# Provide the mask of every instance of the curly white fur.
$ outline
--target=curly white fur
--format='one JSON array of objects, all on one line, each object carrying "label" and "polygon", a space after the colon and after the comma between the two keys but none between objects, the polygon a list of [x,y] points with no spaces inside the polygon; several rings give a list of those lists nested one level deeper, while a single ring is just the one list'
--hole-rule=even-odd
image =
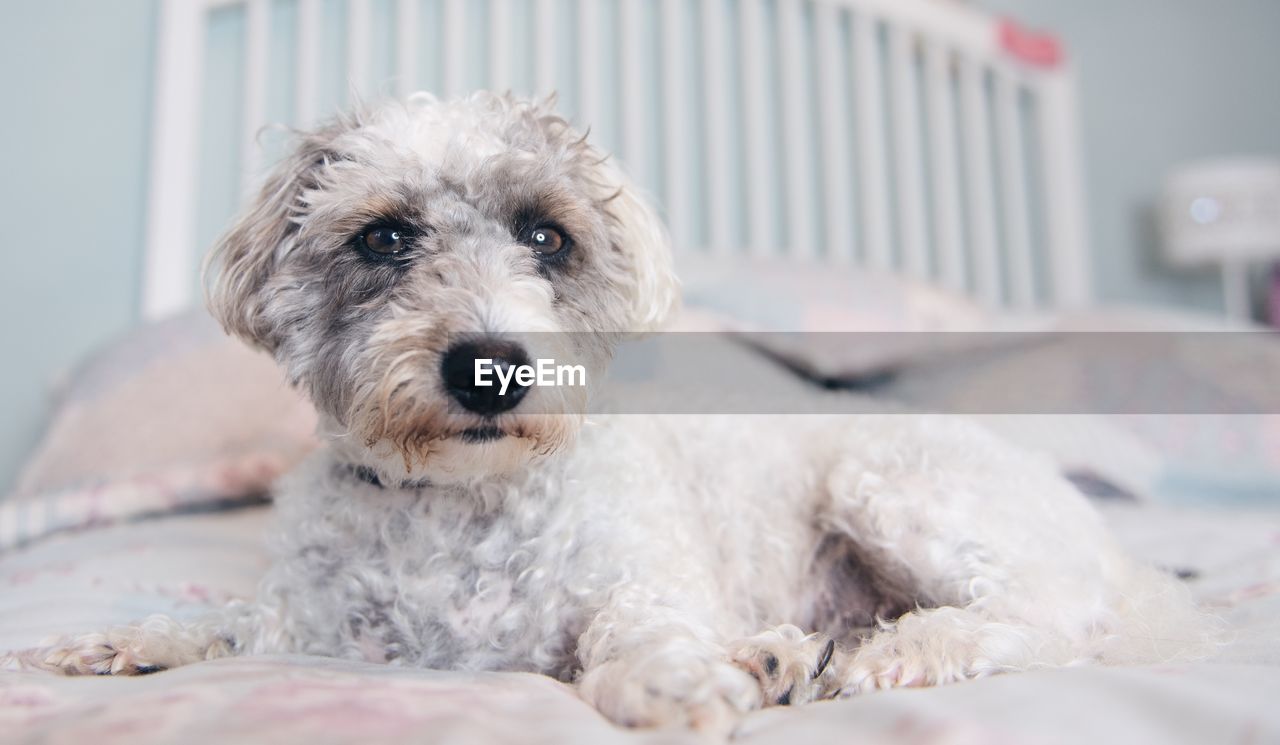
[{"label": "curly white fur", "polygon": [[[1203,652],[1212,629],[1175,580],[1136,564],[1120,552],[1089,505],[1051,466],[968,423],[939,416],[598,416],[581,427],[574,400],[532,393],[527,414],[494,418],[508,436],[481,444],[457,435],[477,417],[450,407],[434,378],[444,338],[457,331],[612,330],[653,326],[673,303],[675,286],[662,227],[617,172],[542,106],[480,95],[470,100],[390,105],[309,137],[214,256],[211,303],[228,328],[274,354],[321,409],[327,446],[278,486],[274,563],[255,602],[191,623],[160,619],[23,653],[28,662],[73,673],[142,673],[224,655],[289,651],[458,670],[529,670],[577,681],[583,696],[616,722],[646,726],[683,725],[723,733],[749,709],[897,686],[918,686],[1044,666],[1153,660]],[[402,275],[378,274],[348,257],[348,234],[385,213],[422,221],[420,254]],[[561,273],[534,265],[505,225],[533,199],[577,234],[578,263]]]}]

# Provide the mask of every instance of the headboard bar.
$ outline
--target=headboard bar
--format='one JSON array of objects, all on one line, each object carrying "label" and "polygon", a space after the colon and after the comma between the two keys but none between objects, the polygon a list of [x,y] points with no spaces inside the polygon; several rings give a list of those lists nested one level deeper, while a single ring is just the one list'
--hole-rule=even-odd
[{"label": "headboard bar", "polygon": [[899,134],[893,140],[895,161],[900,165],[896,182],[899,220],[898,227],[903,253],[903,270],[910,276],[920,278],[929,276],[926,227],[928,222],[923,171],[924,164],[919,77],[916,72],[915,40],[905,27],[895,26],[889,29],[890,99]]},{"label": "headboard bar", "polygon": [[191,279],[196,263],[192,244],[195,220],[194,204],[196,187],[194,165],[197,161],[197,139],[199,131],[199,90],[204,58],[203,9],[198,3],[170,0],[161,4],[155,105],[153,109],[153,128],[140,315],[148,319],[159,318],[187,307],[194,300]]}]

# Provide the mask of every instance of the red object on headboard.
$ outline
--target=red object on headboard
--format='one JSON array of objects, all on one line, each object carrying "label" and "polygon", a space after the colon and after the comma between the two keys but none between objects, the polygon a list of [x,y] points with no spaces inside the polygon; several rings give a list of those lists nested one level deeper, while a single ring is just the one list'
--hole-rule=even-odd
[{"label": "red object on headboard", "polygon": [[1031,30],[1024,27],[1014,20],[1006,18],[1001,20],[998,26],[998,36],[1001,47],[1012,56],[1029,65],[1052,68],[1058,66],[1063,60],[1064,55],[1061,43],[1057,37],[1050,33]]}]

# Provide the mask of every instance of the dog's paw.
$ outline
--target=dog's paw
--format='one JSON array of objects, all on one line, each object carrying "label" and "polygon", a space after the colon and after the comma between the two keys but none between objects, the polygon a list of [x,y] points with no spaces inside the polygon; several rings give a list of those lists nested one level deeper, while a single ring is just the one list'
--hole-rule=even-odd
[{"label": "dog's paw", "polygon": [[139,675],[164,670],[165,666],[148,659],[138,645],[125,634],[117,633],[93,633],[67,639],[51,646],[21,653],[18,658],[29,666],[70,675]]},{"label": "dog's paw", "polygon": [[22,667],[60,672],[69,675],[142,675],[203,660],[226,656],[232,653],[232,639],[199,626],[190,626],[163,616],[154,616],[136,625],[117,627],[104,633],[93,633],[59,639],[50,645],[17,653],[14,657]]},{"label": "dog's paw", "polygon": [[807,635],[796,626],[784,625],[736,642],[730,645],[730,656],[733,662],[755,677],[761,688],[765,705],[797,705],[828,697],[836,692],[831,664],[836,652],[834,640],[819,634]]},{"label": "dog's paw", "polygon": [[910,614],[864,640],[837,675],[840,682],[839,695],[843,697],[884,689],[941,685],[1026,667],[1033,647],[1019,628],[1005,624],[989,623],[953,609],[937,609],[924,614]]},{"label": "dog's paw", "polygon": [[761,706],[761,687],[755,679],[736,664],[715,655],[698,653],[680,654],[672,650],[609,662],[586,671],[578,684],[581,695],[614,722],[624,726],[666,728],[690,728],[713,737],[728,737],[744,714]]}]

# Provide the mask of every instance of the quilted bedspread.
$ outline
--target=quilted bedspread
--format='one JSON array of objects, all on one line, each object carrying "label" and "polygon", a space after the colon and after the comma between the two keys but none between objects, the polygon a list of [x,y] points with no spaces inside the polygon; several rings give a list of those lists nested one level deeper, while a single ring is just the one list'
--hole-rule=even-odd
[{"label": "quilted bedspread", "polygon": [[[1188,574],[1198,597],[1228,620],[1234,640],[1214,659],[1203,662],[1130,668],[1074,668],[1001,676],[933,689],[888,691],[848,700],[758,712],[745,720],[734,738],[747,743],[859,742],[864,743],[1280,743],[1280,710],[1274,703],[1280,687],[1280,514],[1190,511],[1148,506],[1112,505],[1105,512],[1124,542],[1137,554]],[[629,731],[613,727],[575,696],[571,688],[537,675],[446,673],[295,656],[222,659],[139,678],[63,678],[35,672],[0,672],[0,743],[308,743],[575,743],[698,742],[689,733]],[[170,517],[55,536],[0,557],[0,650],[32,646],[51,634],[90,630],[157,612],[192,616],[231,597],[249,596],[266,560],[261,547],[267,509],[249,508],[230,512]]]}]

